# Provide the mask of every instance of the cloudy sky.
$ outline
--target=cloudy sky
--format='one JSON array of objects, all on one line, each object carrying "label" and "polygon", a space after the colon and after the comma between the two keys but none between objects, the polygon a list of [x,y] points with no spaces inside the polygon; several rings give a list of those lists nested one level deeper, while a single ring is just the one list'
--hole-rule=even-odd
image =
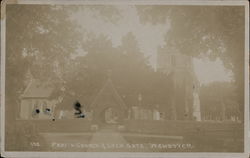
[{"label": "cloudy sky", "polygon": [[[108,36],[112,41],[114,47],[120,46],[121,42],[121,38],[129,32],[131,32],[135,35],[141,50],[145,55],[150,57],[150,62],[154,68],[156,65],[156,56],[158,47],[164,45],[164,35],[170,30],[170,24],[167,20],[165,24],[143,24],[140,22],[138,14],[136,8],[133,6],[129,6],[121,5],[116,7],[119,11],[120,15],[118,20],[115,22],[111,22],[102,17],[98,15],[96,11],[89,8],[85,8],[79,11],[73,15],[73,19],[81,26],[83,31],[91,32],[97,35],[102,34]],[[206,84],[215,81],[230,81],[231,79],[232,73],[225,69],[223,65],[221,60],[210,61],[207,59],[197,59],[193,59],[194,63],[195,72],[201,84]],[[80,54],[84,54],[83,50],[79,50]]]}]

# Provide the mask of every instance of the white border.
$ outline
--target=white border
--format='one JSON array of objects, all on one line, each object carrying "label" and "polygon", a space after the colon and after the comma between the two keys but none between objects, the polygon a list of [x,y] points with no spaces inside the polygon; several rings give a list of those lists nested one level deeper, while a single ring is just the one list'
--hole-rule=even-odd
[{"label": "white border", "polygon": [[244,125],[245,130],[244,134],[245,146],[245,151],[249,152],[248,153],[248,157],[250,157],[249,154],[250,150],[249,145],[249,140],[250,136],[248,132],[250,131],[249,124],[250,120],[249,115],[249,96],[250,98],[249,89],[249,55],[250,51],[249,53],[249,4],[247,3],[245,7],[245,85],[244,83],[245,91],[245,111],[244,115],[245,119]]},{"label": "white border", "polygon": [[4,147],[5,137],[4,133],[5,131],[5,127],[4,129],[5,123],[5,115],[4,110],[5,112],[5,53],[6,55],[5,50],[6,50],[5,46],[6,35],[5,37],[6,20],[5,16],[6,10],[5,11],[6,7],[4,0],[3,2],[2,0],[1,5],[1,68],[1,80],[0,78],[1,84],[1,104],[0,108],[1,116],[0,114],[1,120],[1,140],[1,154],[3,154],[3,151],[5,151],[5,145]]},{"label": "white border", "polygon": [[245,75],[245,81],[244,85],[245,89],[245,97],[244,95],[245,101],[245,109],[244,120],[245,118],[244,126],[245,130],[244,135],[244,139],[245,143],[244,148],[245,146],[245,152],[247,151],[249,158],[249,137],[248,132],[250,131],[249,126],[250,119],[249,116],[249,5],[250,4],[246,3],[245,8]]},{"label": "white border", "polygon": [[130,152],[5,152],[4,147],[4,140],[5,132],[4,134],[5,118],[5,103],[5,48],[6,44],[5,40],[5,32],[6,18],[1,18],[1,83],[1,135],[1,153],[3,156],[10,157],[60,157],[85,157],[191,157],[226,157],[224,158],[233,157],[241,157],[245,158],[249,156],[248,153],[248,140],[249,118],[249,66],[249,5],[247,1],[226,1],[217,1],[213,0],[209,1],[195,0],[191,1],[185,0],[177,0],[179,1],[171,0],[167,1],[167,0],[123,0],[125,1],[119,0],[10,0],[8,1],[6,0],[1,3],[1,12],[5,12],[5,8],[6,4],[63,4],[67,5],[74,4],[84,4],[86,5],[91,4],[114,5],[120,5],[124,4],[131,5],[201,5],[234,6],[245,6],[245,72],[245,97],[244,130],[244,136],[245,140],[244,145],[244,153],[227,153],[219,152],[221,153],[211,152],[208,153],[204,152],[194,152],[190,153],[185,152],[177,153],[152,153],[148,152],[142,153]]},{"label": "white border", "polygon": [[89,4],[114,5],[125,5],[123,4],[132,5],[214,5],[233,6],[237,6],[248,5],[247,0],[199,0],[8,0],[7,4],[63,4],[67,5],[74,4],[83,4],[87,5]]}]

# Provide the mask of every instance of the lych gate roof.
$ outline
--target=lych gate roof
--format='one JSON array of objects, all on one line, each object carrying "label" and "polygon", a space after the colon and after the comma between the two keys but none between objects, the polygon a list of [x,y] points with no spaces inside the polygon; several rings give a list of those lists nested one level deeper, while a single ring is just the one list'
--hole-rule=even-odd
[{"label": "lych gate roof", "polygon": [[126,108],[126,105],[123,100],[118,93],[113,84],[111,80],[109,78],[104,86],[99,92],[91,105],[92,108],[95,108],[99,106],[108,106],[106,105],[113,106],[120,106],[122,108]]},{"label": "lych gate roof", "polygon": [[53,91],[53,88],[47,83],[41,83],[40,81],[36,80],[33,79],[28,85],[21,96],[21,98],[46,98],[50,97]]}]

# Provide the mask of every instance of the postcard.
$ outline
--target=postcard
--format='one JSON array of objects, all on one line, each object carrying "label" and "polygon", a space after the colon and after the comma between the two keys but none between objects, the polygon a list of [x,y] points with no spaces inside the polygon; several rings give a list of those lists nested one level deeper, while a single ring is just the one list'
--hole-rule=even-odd
[{"label": "postcard", "polygon": [[137,0],[127,1],[101,0],[95,1],[45,0],[41,1],[31,0],[13,0],[1,2],[1,155],[5,157],[137,157],[248,157],[249,101],[249,5],[247,1],[175,1],[151,0],[141,1]]}]

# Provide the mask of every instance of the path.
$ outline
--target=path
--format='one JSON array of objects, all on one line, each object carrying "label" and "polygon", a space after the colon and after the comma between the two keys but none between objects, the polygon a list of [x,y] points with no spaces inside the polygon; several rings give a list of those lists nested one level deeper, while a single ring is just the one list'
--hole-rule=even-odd
[{"label": "path", "polygon": [[125,145],[129,143],[123,138],[122,134],[116,131],[116,126],[107,126],[94,133],[91,140],[90,140],[89,144],[94,144],[92,145],[96,147],[90,148],[87,151],[91,152],[96,151],[102,152],[113,151],[126,151],[125,146]]},{"label": "path", "polygon": [[49,146],[51,151],[72,151],[79,152],[77,151],[86,152],[134,152],[134,151],[138,152],[153,151],[157,149],[151,149],[148,143],[165,144],[173,144],[180,143],[184,140],[182,136],[173,136],[159,135],[147,134],[125,133],[121,133],[117,130],[117,126],[113,125],[109,125],[102,128],[98,131],[93,133],[94,132],[78,133],[41,133],[47,142]]}]

